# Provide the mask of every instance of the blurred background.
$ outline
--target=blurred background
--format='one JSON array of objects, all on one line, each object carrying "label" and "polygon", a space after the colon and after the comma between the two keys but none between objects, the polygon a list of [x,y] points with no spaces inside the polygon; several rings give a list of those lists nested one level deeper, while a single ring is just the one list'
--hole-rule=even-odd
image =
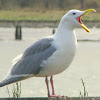
[{"label": "blurred background", "polygon": [[[54,82],[57,95],[58,94],[73,97],[80,96],[80,90],[83,95],[84,95],[84,90],[83,85],[81,79],[83,79],[85,84],[86,91],[88,92],[88,96],[100,96],[100,43],[100,0],[0,0],[0,80],[1,82],[6,75],[7,75],[8,71],[12,66],[11,66],[13,58],[14,58],[18,55],[24,52],[24,50],[36,41],[41,38],[46,36],[51,35],[57,30],[57,27],[61,18],[68,10],[73,9],[85,10],[88,9],[94,9],[98,12],[93,12],[86,15],[82,17],[83,22],[90,30],[92,34],[88,34],[82,27],[76,29],[76,33],[78,40],[78,47],[77,52],[75,58],[73,62],[67,70],[60,74],[54,76]],[[35,78],[28,79],[21,82],[21,97],[45,97],[47,96],[46,91],[47,93],[46,88],[44,80],[44,78],[37,78],[33,77]],[[7,92],[7,86],[0,88],[0,97],[9,97],[9,95]],[[12,84],[8,86],[10,92],[12,97],[12,90],[13,86]]]},{"label": "blurred background", "polygon": [[41,20],[44,21],[42,20],[49,21],[59,21],[61,18],[68,10],[73,9],[78,9],[82,10],[89,9],[93,8],[97,10],[96,16],[92,14],[91,18],[90,16],[91,14],[88,15],[83,17],[83,19],[93,20],[96,19],[94,20],[99,20],[99,14],[98,14],[100,11],[100,0],[27,0],[29,1],[25,0],[0,0],[0,20],[22,20],[20,21],[25,20],[23,21],[28,20],[33,20],[33,21],[37,20],[37,21]]},{"label": "blurred background", "polygon": [[44,10],[51,10],[55,9],[59,10],[74,9],[79,9],[88,8],[92,8],[90,7],[98,9],[99,12],[100,2],[100,0],[27,0],[29,1],[25,0],[17,0],[19,1],[15,0],[0,0],[0,9],[3,10],[11,10],[22,9],[26,8],[24,9],[28,9],[41,10],[39,11]]}]

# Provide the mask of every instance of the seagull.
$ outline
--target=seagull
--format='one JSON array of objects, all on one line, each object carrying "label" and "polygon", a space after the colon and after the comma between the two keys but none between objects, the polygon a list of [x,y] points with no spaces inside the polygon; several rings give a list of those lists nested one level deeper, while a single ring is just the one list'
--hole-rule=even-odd
[{"label": "seagull", "polygon": [[[80,26],[83,27],[86,31],[90,33],[90,30],[83,24],[80,17],[92,11],[96,11],[93,9],[89,9],[84,11],[76,10],[71,10],[63,16],[59,24],[56,32],[52,36],[48,36],[41,39],[36,42],[25,50],[23,54],[21,54],[15,58],[12,62],[13,62],[13,66],[10,70],[6,78],[1,82],[0,83],[0,87],[16,82],[29,78],[34,77],[45,77],[45,80],[47,88],[47,93],[48,97],[60,97],[60,95],[56,95],[55,92],[53,82],[53,75],[59,74],[67,69],[73,60],[76,52],[77,46],[77,40],[75,32],[74,29]],[[49,86],[49,82],[48,77],[50,77],[50,81],[52,90],[52,94],[50,94]]]}]

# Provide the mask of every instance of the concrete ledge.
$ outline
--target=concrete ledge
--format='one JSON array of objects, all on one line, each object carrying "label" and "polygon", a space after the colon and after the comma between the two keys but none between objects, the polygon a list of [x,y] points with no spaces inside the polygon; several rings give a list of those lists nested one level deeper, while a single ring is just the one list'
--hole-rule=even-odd
[{"label": "concrete ledge", "polygon": [[100,100],[100,97],[86,97],[88,98],[75,97],[61,98],[49,98],[41,97],[37,98],[33,97],[35,98],[0,98],[0,100]]}]

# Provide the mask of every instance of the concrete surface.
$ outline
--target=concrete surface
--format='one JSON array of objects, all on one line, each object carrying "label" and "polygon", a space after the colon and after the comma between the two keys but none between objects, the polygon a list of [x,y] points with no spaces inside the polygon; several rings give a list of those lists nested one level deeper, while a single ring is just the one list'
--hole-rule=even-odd
[{"label": "concrete surface", "polygon": [[100,100],[100,97],[91,97],[83,98],[77,97],[73,97],[69,98],[71,97],[67,98],[43,98],[45,97],[41,98],[43,97],[37,98],[38,97],[34,98],[0,98],[0,100]]}]

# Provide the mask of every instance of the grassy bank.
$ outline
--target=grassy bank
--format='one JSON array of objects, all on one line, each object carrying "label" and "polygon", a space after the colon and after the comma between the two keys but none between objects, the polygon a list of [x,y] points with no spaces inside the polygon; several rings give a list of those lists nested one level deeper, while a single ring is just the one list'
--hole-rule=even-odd
[{"label": "grassy bank", "polygon": [[[43,10],[45,11],[40,11],[36,10],[38,11],[34,11],[30,10],[32,11],[28,10],[20,10],[12,11],[14,10],[9,11],[5,11],[4,10],[0,11],[0,18],[1,22],[3,20],[12,21],[10,20],[19,21],[21,20],[22,21],[30,20],[28,21],[59,21],[61,18],[67,11],[55,11],[57,10],[50,11],[52,10],[48,11]],[[94,21],[100,21],[100,13],[96,13],[95,12],[88,14],[82,17],[83,20]]]}]

